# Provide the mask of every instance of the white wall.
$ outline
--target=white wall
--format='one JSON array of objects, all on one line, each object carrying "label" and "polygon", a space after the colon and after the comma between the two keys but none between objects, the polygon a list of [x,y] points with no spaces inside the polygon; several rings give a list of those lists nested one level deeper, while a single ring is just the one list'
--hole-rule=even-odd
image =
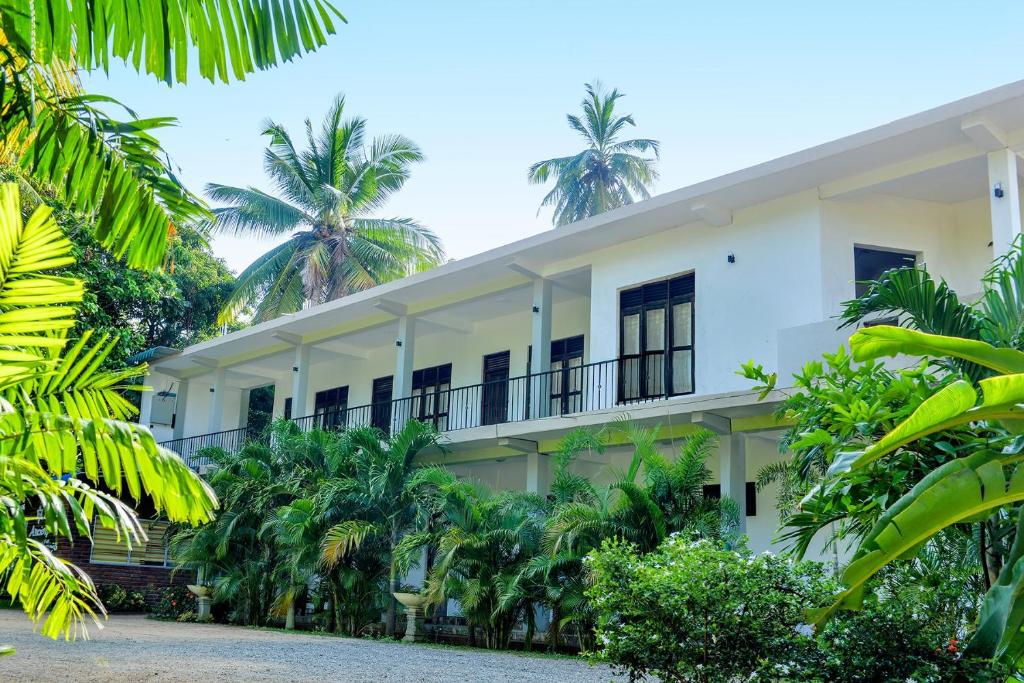
[{"label": "white wall", "polygon": [[991,260],[988,208],[985,200],[948,204],[922,201],[878,195],[856,201],[822,201],[822,278],[824,294],[823,316],[827,318],[839,314],[842,302],[852,299],[855,293],[854,246],[863,246],[914,252],[934,276],[945,279],[958,293],[969,295],[979,291],[979,280]]},{"label": "white wall", "polygon": [[[695,272],[695,363],[696,393],[716,393],[749,388],[749,383],[735,375],[740,363],[752,359],[773,368],[777,358],[777,330],[816,321],[821,318],[821,297],[818,199],[814,193],[802,193],[734,213],[732,225],[717,227],[699,223],[628,242],[595,253],[592,258],[591,335],[592,360],[614,359],[618,352],[618,292],[640,284],[691,271]],[[729,264],[726,257],[734,253],[737,262]]]}]

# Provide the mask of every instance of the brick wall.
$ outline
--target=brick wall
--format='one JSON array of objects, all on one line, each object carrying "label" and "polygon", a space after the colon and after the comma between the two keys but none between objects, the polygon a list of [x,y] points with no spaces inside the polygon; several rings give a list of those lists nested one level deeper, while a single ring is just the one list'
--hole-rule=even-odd
[{"label": "brick wall", "polygon": [[194,572],[181,569],[172,576],[172,568],[166,568],[150,566],[125,566],[109,564],[95,564],[90,561],[91,545],[88,539],[80,537],[75,530],[73,544],[64,539],[58,540],[57,555],[75,564],[87,573],[96,585],[117,584],[128,590],[136,590],[144,592],[148,603],[153,606],[159,599],[159,589],[171,585],[183,585],[194,582]]}]

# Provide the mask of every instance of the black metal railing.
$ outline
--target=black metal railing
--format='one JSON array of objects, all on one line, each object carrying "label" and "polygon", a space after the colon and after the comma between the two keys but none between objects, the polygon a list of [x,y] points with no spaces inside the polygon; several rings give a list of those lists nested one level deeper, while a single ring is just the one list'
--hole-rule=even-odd
[{"label": "black metal railing", "polygon": [[260,432],[247,427],[177,439],[160,443],[164,447],[178,453],[187,465],[194,470],[200,471],[211,463],[210,457],[202,453],[203,449],[210,448],[221,448],[228,451],[238,450],[248,441],[257,436]]},{"label": "black metal railing", "polygon": [[[343,429],[348,427],[373,425],[387,432],[397,431],[411,418],[431,423],[442,433],[484,426],[611,409],[619,406],[663,399],[665,395],[650,390],[654,383],[646,381],[642,374],[646,368],[634,359],[627,358],[565,367],[540,373],[490,381],[468,386],[418,393],[414,396],[304,416],[291,419],[302,429]],[[201,465],[196,454],[203,448],[216,445],[229,450],[238,447],[254,435],[245,428],[170,441],[161,444],[180,453],[187,463],[197,468]]]}]

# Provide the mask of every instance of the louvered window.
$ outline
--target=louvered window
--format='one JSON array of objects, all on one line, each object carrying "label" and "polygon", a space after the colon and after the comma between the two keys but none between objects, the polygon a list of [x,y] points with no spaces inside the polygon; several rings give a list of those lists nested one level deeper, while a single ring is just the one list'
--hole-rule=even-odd
[{"label": "louvered window", "polygon": [[133,543],[130,550],[123,536],[119,540],[116,531],[105,528],[98,522],[94,523],[92,548],[90,562],[94,563],[139,566],[168,567],[173,565],[168,551],[167,542],[169,523],[163,520],[139,520],[149,540]]},{"label": "louvered window", "polygon": [[336,428],[344,425],[348,399],[348,386],[343,386],[316,392],[314,413],[317,417],[317,426],[324,429]]}]

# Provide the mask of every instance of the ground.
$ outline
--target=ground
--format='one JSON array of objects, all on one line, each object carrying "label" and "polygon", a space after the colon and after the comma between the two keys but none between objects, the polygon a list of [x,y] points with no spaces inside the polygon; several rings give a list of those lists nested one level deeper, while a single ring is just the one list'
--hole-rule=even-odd
[{"label": "ground", "polygon": [[140,616],[112,616],[89,641],[55,642],[37,635],[21,612],[0,609],[0,643],[14,644],[17,655],[0,659],[0,681],[38,682],[65,681],[170,682],[270,681],[456,681],[463,683],[482,681],[555,681],[567,683],[608,681],[613,677],[608,669],[593,667],[576,658],[535,656],[470,649],[374,641],[250,629],[218,625],[181,624],[151,620]]}]

